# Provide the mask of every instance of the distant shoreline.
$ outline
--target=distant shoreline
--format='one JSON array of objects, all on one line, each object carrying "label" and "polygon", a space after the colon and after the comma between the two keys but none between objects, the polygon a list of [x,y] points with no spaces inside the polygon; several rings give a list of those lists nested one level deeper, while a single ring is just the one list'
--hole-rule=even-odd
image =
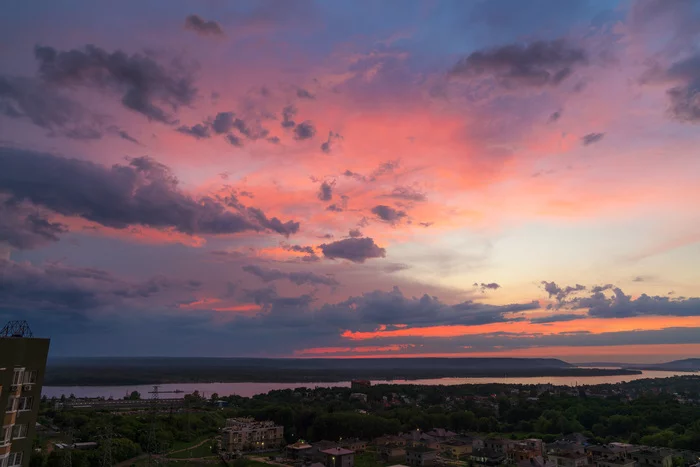
[{"label": "distant shoreline", "polygon": [[440,370],[420,369],[402,369],[395,371],[361,369],[363,370],[323,370],[277,369],[272,371],[268,369],[240,371],[236,369],[225,371],[218,370],[216,375],[206,369],[189,368],[168,370],[163,368],[153,369],[142,368],[137,371],[133,368],[75,368],[57,367],[49,367],[43,385],[57,387],[86,386],[128,386],[154,384],[217,383],[329,383],[346,382],[356,379],[379,380],[400,380],[409,382],[415,380],[453,378],[516,378],[539,377],[593,377],[643,374],[641,370],[618,369],[567,368],[490,370],[486,369],[468,370],[444,369]]}]

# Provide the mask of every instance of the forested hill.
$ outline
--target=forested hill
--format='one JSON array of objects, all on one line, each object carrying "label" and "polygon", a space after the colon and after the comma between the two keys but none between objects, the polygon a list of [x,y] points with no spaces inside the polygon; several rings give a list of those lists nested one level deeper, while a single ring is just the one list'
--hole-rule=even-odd
[{"label": "forested hill", "polygon": [[578,368],[566,362],[556,359],[496,358],[407,358],[349,359],[270,359],[248,358],[176,358],[145,357],[141,358],[53,358],[48,363],[45,385],[111,385],[201,382],[317,382],[346,381],[352,379],[371,379],[375,380],[456,377],[578,376],[639,373],[633,370],[607,370]]}]

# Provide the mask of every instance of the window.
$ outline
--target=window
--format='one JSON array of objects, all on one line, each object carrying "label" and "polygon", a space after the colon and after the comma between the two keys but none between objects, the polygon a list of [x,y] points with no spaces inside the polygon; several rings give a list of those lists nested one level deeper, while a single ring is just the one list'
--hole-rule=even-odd
[{"label": "window", "polygon": [[35,384],[37,380],[37,376],[38,374],[37,370],[26,371],[26,369],[24,373],[23,384]]},{"label": "window", "polygon": [[17,401],[17,397],[15,396],[9,396],[7,404],[5,411],[8,412],[12,412],[16,411]]},{"label": "window", "polygon": [[33,399],[35,399],[31,396],[26,396],[28,397],[20,397],[17,409],[19,411],[28,411],[32,410],[33,404]]},{"label": "window", "polygon": [[25,438],[27,435],[27,427],[29,427],[25,424],[16,424],[13,426],[12,433],[12,439],[18,439]]},{"label": "window", "polygon": [[0,431],[0,445],[8,443],[10,440],[11,426],[4,426]]},{"label": "window", "polygon": [[18,368],[14,370],[13,376],[12,385],[17,385],[21,384],[22,380],[22,377],[24,369],[22,368]]},{"label": "window", "polygon": [[10,454],[8,457],[8,464],[7,462],[8,467],[17,466],[21,465],[22,463],[23,452],[15,452]]}]

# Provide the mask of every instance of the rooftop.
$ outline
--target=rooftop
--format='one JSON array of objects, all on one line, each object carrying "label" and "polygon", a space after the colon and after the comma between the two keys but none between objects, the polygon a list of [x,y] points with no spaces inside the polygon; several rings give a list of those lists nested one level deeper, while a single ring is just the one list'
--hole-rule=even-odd
[{"label": "rooftop", "polygon": [[328,450],[321,451],[322,453],[335,456],[339,456],[351,454],[354,454],[354,451],[348,449],[336,447],[337,448],[326,449]]}]

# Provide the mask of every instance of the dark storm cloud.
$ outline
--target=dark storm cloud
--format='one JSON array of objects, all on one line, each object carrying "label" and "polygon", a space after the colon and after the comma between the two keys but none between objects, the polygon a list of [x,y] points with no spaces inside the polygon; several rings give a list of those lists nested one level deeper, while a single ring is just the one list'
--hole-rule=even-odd
[{"label": "dark storm cloud", "polygon": [[283,109],[282,114],[283,120],[282,118],[281,126],[284,128],[291,128],[295,127],[296,123],[295,124],[294,118],[298,111],[296,107],[292,105],[288,105]]},{"label": "dark storm cloud", "polygon": [[220,112],[214,117],[212,124],[212,128],[216,134],[224,134],[228,132],[233,128],[233,124],[235,116],[234,112]]},{"label": "dark storm cloud", "polygon": [[406,217],[406,212],[392,208],[392,207],[384,205],[378,205],[372,208],[371,212],[377,216],[380,220],[394,224],[398,222],[403,218]]},{"label": "dark storm cloud", "polygon": [[315,96],[307,90],[302,88],[298,88],[296,93],[298,98],[303,99],[315,99]]},{"label": "dark storm cloud", "polygon": [[333,131],[329,131],[329,135],[327,139],[324,143],[321,144],[321,150],[325,153],[330,153],[332,150],[334,141],[343,139],[341,135],[338,133],[334,133]]},{"label": "dark storm cloud", "polygon": [[269,142],[273,144],[279,144],[281,140],[280,139],[280,138],[276,136],[272,136],[265,139]]},{"label": "dark storm cloud", "polygon": [[590,133],[585,135],[581,138],[581,140],[583,145],[586,146],[596,143],[602,140],[605,135],[605,133]]},{"label": "dark storm cloud", "polygon": [[327,211],[336,212],[343,212],[343,208],[334,203],[335,204],[328,205],[326,209]]},{"label": "dark storm cloud", "polygon": [[554,111],[550,116],[548,120],[549,123],[552,123],[560,119],[561,117],[561,111]]},{"label": "dark storm cloud", "polygon": [[78,103],[58,93],[56,89],[30,78],[4,76],[0,76],[0,115],[16,119],[27,119],[37,126],[49,130],[49,136],[61,136],[78,140],[93,140],[101,138],[104,132],[114,134],[124,139],[139,143],[126,132],[115,126],[104,127],[107,117],[93,114],[84,108]]},{"label": "dark storm cloud", "polygon": [[635,299],[625,294],[620,288],[614,287],[610,297],[601,292],[596,292],[587,297],[575,298],[571,307],[588,309],[589,316],[603,318],[619,318],[641,316],[700,316],[700,298],[681,298],[673,299],[667,296],[650,296],[644,293]]},{"label": "dark storm cloud", "polygon": [[16,201],[25,200],[68,216],[78,216],[105,226],[122,229],[132,225],[142,225],[157,228],[173,228],[185,234],[227,234],[248,231],[260,231],[271,230],[287,236],[299,230],[299,223],[291,221],[283,222],[276,218],[269,219],[258,209],[235,204],[236,212],[231,211],[221,201],[208,197],[195,199],[179,190],[178,181],[167,167],[147,157],[134,158],[126,165],[107,167],[87,161],[7,148],[0,148],[0,191]]},{"label": "dark storm cloud", "polygon": [[129,133],[123,130],[117,129],[116,130],[116,134],[121,138],[136,144],[140,144],[138,140],[130,135]]},{"label": "dark storm cloud", "polygon": [[553,281],[550,282],[546,281],[541,281],[541,284],[546,292],[547,292],[550,298],[555,298],[559,302],[564,302],[572,295],[582,291],[586,290],[586,286],[579,284],[574,285],[576,286],[567,286],[562,288]]},{"label": "dark storm cloud", "polygon": [[243,271],[247,272],[259,278],[265,282],[269,282],[284,279],[288,280],[297,285],[316,284],[336,286],[340,283],[332,277],[327,275],[322,275],[307,271],[299,272],[285,272],[278,269],[266,268],[256,265],[247,265],[242,267]]},{"label": "dark storm cloud", "polygon": [[224,34],[219,24],[215,21],[211,20],[207,21],[195,14],[191,14],[185,20],[185,28],[193,31],[200,35],[207,36],[207,35],[216,36],[221,36]]},{"label": "dark storm cloud", "polygon": [[396,186],[390,194],[380,195],[383,197],[406,200],[407,201],[412,201],[421,202],[426,200],[426,195],[414,188],[409,186]]},{"label": "dark storm cloud", "polygon": [[210,132],[209,127],[202,124],[197,124],[191,127],[187,126],[181,126],[177,128],[177,132],[191,136],[197,139],[210,138]]},{"label": "dark storm cloud", "polygon": [[3,115],[13,118],[26,118],[32,121],[37,126],[48,129],[62,128],[77,120],[81,120],[85,115],[85,110],[78,104],[72,100],[58,94],[31,79],[18,77],[0,76],[0,111]]},{"label": "dark storm cloud", "polygon": [[280,246],[284,249],[288,251],[292,251],[302,253],[306,253],[310,255],[314,255],[315,253],[314,248],[311,246],[295,245],[284,244],[284,243]]},{"label": "dark storm cloud", "polygon": [[526,86],[531,87],[539,87],[556,85],[571,75],[575,67],[583,65],[587,62],[586,52],[581,48],[569,44],[562,40],[532,42],[527,45],[508,45],[484,51],[475,52],[457,62],[450,71],[451,76],[463,76],[467,77],[487,75],[492,76],[502,85],[508,87]]},{"label": "dark storm cloud", "polygon": [[358,238],[363,236],[362,232],[358,229],[351,229],[349,232],[349,236],[352,238]]},{"label": "dark storm cloud", "polygon": [[335,259],[340,258],[349,260],[358,263],[363,263],[365,260],[373,258],[382,258],[386,256],[386,250],[376,245],[373,239],[368,237],[362,238],[349,238],[326,244],[319,245],[324,257],[331,259]]},{"label": "dark storm cloud", "polygon": [[318,313],[331,323],[345,329],[362,330],[374,330],[381,325],[401,324],[416,327],[448,325],[479,325],[509,321],[523,321],[523,317],[515,317],[511,314],[540,308],[538,302],[497,306],[468,301],[454,305],[447,305],[437,298],[426,294],[420,297],[406,297],[397,286],[391,292],[375,291],[366,293],[358,297],[352,297],[335,305],[324,305]]},{"label": "dark storm cloud", "polygon": [[491,283],[474,283],[473,286],[479,288],[483,293],[487,290],[496,290],[502,287],[497,283],[493,282]]},{"label": "dark storm cloud", "polygon": [[558,314],[556,315],[532,318],[529,320],[531,323],[538,324],[546,323],[563,322],[575,320],[580,319],[584,319],[585,316],[573,314]]},{"label": "dark storm cloud", "polygon": [[40,210],[33,207],[7,201],[0,203],[0,245],[4,242],[17,249],[31,249],[58,240],[60,235],[68,231],[67,225],[56,222],[51,222]]},{"label": "dark storm cloud", "polygon": [[312,122],[307,120],[303,122],[296,125],[294,129],[294,138],[297,140],[304,140],[313,138],[316,132],[315,126]]},{"label": "dark storm cloud", "polygon": [[225,138],[230,144],[236,147],[243,147],[243,143],[241,139],[237,136],[233,134],[227,134]]},{"label": "dark storm cloud", "polygon": [[93,45],[88,45],[81,49],[60,51],[48,46],[36,46],[35,56],[39,62],[39,75],[44,81],[53,85],[66,87],[85,86],[107,91],[122,93],[122,104],[129,109],[141,113],[149,119],[170,124],[175,122],[169,111],[175,111],[182,106],[190,105],[197,94],[191,75],[179,65],[173,64],[168,68],[147,55],[136,54],[130,55],[120,51],[110,53]]},{"label": "dark storm cloud", "polygon": [[200,286],[196,281],[176,281],[160,276],[141,282],[132,283],[121,280],[102,270],[91,268],[82,268],[53,264],[37,266],[0,259],[0,274],[3,278],[0,284],[0,307],[5,308],[40,310],[79,311],[121,304],[130,299],[146,299],[170,290],[193,291]]},{"label": "dark storm cloud", "polygon": [[322,201],[330,201],[333,196],[333,189],[335,182],[324,181],[320,186],[317,194],[317,198]]}]

